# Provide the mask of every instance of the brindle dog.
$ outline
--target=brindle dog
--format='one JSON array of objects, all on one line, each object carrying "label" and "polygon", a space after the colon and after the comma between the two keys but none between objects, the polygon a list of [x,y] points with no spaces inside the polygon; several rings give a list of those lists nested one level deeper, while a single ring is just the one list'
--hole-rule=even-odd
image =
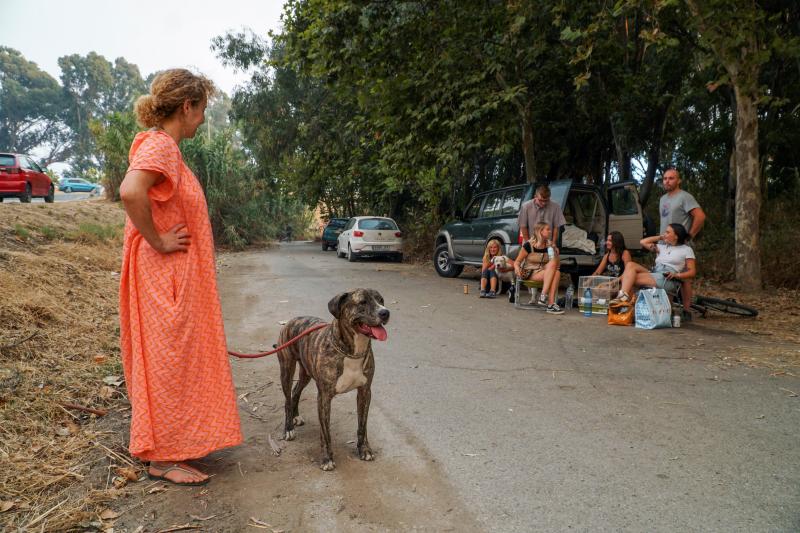
[{"label": "brindle dog", "polygon": [[[374,373],[374,359],[371,343],[372,339],[383,341],[388,336],[383,326],[389,321],[390,312],[384,305],[383,297],[374,289],[357,289],[350,292],[338,294],[328,303],[328,309],[335,319],[330,326],[313,332],[303,337],[290,346],[278,352],[281,371],[281,382],[285,398],[285,440],[294,440],[294,427],[304,424],[298,410],[301,393],[312,377],[316,381],[318,393],[317,401],[322,453],[321,468],[327,471],[335,469],[330,439],[330,416],[331,402],[334,396],[357,389],[357,411],[358,417],[357,444],[358,454],[362,460],[369,461],[375,459],[367,439],[367,421],[371,395],[371,385]],[[281,331],[279,341],[282,344],[309,328],[323,321],[315,317],[298,317],[289,321]],[[299,360],[300,364],[299,380],[292,391],[291,387],[296,364]]]}]

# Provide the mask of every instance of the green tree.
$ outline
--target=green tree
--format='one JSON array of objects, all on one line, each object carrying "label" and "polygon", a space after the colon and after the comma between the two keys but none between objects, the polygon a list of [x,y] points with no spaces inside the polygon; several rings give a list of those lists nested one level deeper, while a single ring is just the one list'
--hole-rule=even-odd
[{"label": "green tree", "polygon": [[795,28],[794,36],[785,23],[786,10],[780,1],[763,6],[748,0],[685,0],[691,13],[690,24],[699,34],[701,43],[708,49],[710,59],[722,67],[722,77],[709,82],[712,88],[722,84],[730,84],[733,90],[735,103],[735,146],[734,163],[736,184],[735,249],[736,281],[746,290],[759,290],[762,285],[760,234],[760,219],[762,200],[761,165],[759,151],[759,126],[758,113],[759,105],[769,99],[768,91],[761,83],[761,70],[774,54],[792,57],[796,60],[800,54],[800,45]]},{"label": "green tree", "polygon": [[66,102],[64,118],[72,132],[72,157],[70,161],[74,173],[84,173],[88,168],[97,166],[96,149],[90,127],[93,120],[102,120],[111,113],[129,110],[135,98],[145,92],[146,88],[137,67],[120,58],[113,64],[95,52],[91,52],[84,57],[77,54],[60,57],[58,62],[62,72],[61,79]]},{"label": "green tree", "polygon": [[40,69],[36,64],[25,59],[21,53],[8,47],[0,47],[0,146],[7,150],[26,153],[38,148],[49,147],[49,153],[44,162],[46,164],[62,160],[65,154],[65,144],[64,139],[65,127],[59,114],[64,105],[61,90],[56,80]]}]

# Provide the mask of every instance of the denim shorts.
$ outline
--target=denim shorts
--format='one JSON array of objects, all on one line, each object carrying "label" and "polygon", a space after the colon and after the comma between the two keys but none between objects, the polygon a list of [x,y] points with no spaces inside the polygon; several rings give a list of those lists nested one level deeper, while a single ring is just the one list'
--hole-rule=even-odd
[{"label": "denim shorts", "polygon": [[488,270],[483,270],[481,273],[481,278],[486,278],[484,279],[490,280],[493,278],[497,278],[498,276],[496,270],[490,270],[486,269]]},{"label": "denim shorts", "polygon": [[669,272],[651,272],[651,276],[654,278],[657,288],[661,288],[669,292],[676,292],[679,287],[679,282],[676,280],[671,280],[666,277]]}]

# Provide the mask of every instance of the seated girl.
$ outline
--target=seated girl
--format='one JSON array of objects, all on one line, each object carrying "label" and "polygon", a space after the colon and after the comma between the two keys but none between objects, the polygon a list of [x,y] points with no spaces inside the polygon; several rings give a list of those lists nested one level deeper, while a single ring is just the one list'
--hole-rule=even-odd
[{"label": "seated girl", "polygon": [[680,287],[680,280],[695,278],[696,273],[696,263],[693,249],[685,244],[688,236],[688,232],[683,225],[675,223],[669,225],[663,235],[646,238],[640,241],[643,247],[658,254],[653,268],[650,272],[643,266],[631,261],[626,266],[621,279],[621,291],[611,304],[632,301],[631,295],[634,288],[641,287],[652,287],[663,288],[669,292],[674,292]]},{"label": "seated girl", "polygon": [[625,269],[625,266],[632,261],[631,254],[626,248],[623,235],[618,231],[613,231],[607,236],[606,243],[606,252],[597,268],[592,275],[595,276],[604,276],[617,278],[621,276]]},{"label": "seated girl", "polygon": [[[547,309],[547,313],[554,314],[563,314],[564,310],[555,302],[556,295],[560,278],[558,251],[550,239],[551,231],[549,224],[539,223],[534,225],[531,239],[523,243],[514,265],[516,275],[520,280],[543,281],[542,291],[537,304]],[[548,254],[548,247],[552,247],[554,251],[552,259]]]},{"label": "seated girl", "polygon": [[499,286],[500,279],[500,274],[504,272],[510,272],[513,268],[513,262],[509,258],[506,263],[508,266],[504,268],[498,266],[494,258],[502,256],[499,242],[496,240],[491,240],[486,246],[482,262],[480,298],[496,298]]}]

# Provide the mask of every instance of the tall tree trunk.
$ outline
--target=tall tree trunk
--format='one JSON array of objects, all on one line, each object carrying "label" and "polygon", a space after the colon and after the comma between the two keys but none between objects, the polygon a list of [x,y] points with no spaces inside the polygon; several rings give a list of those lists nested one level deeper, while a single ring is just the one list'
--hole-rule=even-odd
[{"label": "tall tree trunk", "polygon": [[668,113],[671,101],[659,109],[653,128],[653,134],[647,154],[648,163],[644,179],[640,188],[639,196],[642,207],[646,206],[652,191],[656,173],[660,162],[660,151],[668,119]]},{"label": "tall tree trunk", "polygon": [[755,99],[742,91],[738,86],[734,85],[736,105],[735,161],[736,167],[736,204],[735,247],[736,279],[743,290],[754,291],[761,289],[762,282],[760,252],[760,239],[759,218],[762,198],[761,193],[759,169],[758,129],[757,104]]},{"label": "tall tree trunk", "polygon": [[623,136],[618,133],[614,123],[614,117],[609,117],[614,144],[616,151],[618,167],[618,173],[619,181],[627,181],[631,179],[631,159],[630,154],[627,148],[627,144]]},{"label": "tall tree trunk", "polygon": [[525,163],[526,179],[528,183],[535,183],[537,178],[534,149],[534,141],[533,116],[531,102],[529,101],[520,107],[522,134],[522,140]]}]

